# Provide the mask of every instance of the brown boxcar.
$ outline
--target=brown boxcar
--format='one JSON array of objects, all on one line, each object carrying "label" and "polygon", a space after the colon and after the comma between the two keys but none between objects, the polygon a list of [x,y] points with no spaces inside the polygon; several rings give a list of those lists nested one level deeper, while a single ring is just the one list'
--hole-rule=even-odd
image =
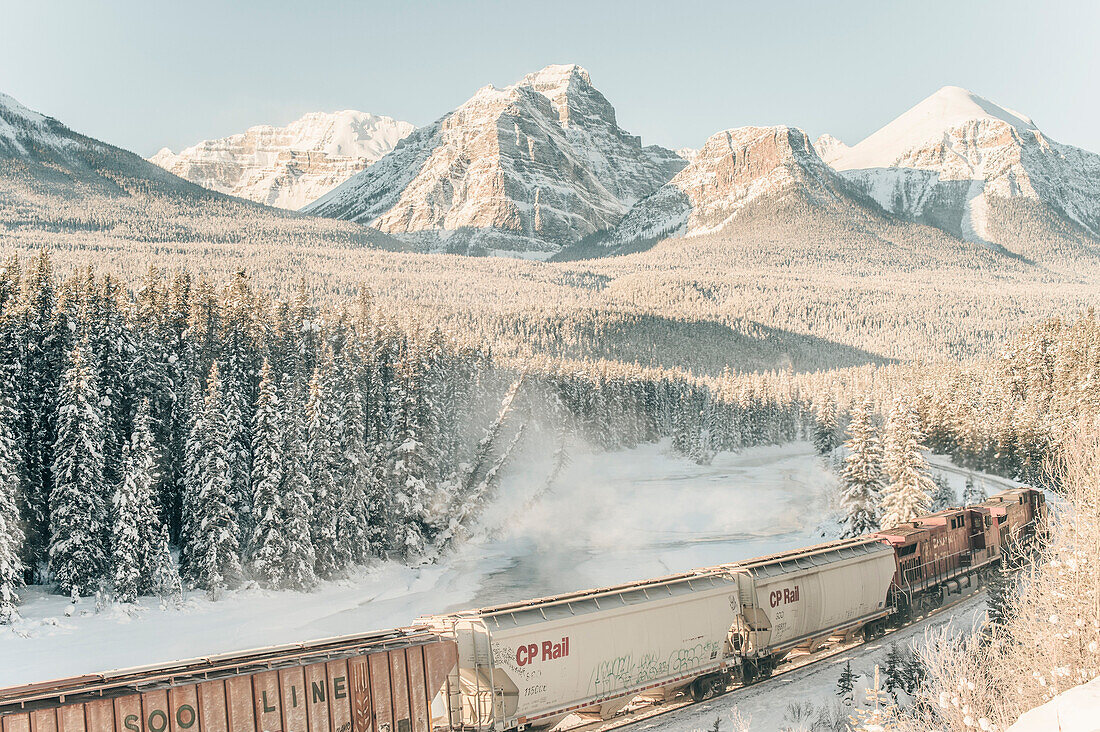
[{"label": "brown boxcar", "polygon": [[405,629],[249,652],[4,689],[0,689],[0,725],[5,732],[429,732],[432,728],[431,704],[457,660],[456,644],[420,629]]}]

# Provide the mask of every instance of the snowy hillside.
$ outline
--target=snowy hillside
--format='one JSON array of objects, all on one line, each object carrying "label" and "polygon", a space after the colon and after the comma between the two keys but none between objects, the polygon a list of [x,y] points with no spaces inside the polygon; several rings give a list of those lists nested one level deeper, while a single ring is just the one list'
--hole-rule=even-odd
[{"label": "snowy hillside", "polygon": [[623,131],[617,124],[613,107],[593,85],[586,70],[573,65],[547,67],[506,88],[484,87],[459,108],[408,137],[403,144],[374,165],[304,209],[309,213],[366,223],[431,250],[511,252],[537,258],[547,257],[569,244],[614,226],[632,204],[656,190],[686,163],[681,157],[664,148],[642,146],[640,139]]},{"label": "snowy hillside", "polygon": [[824,144],[831,165],[888,211],[908,219],[931,224],[969,240],[1000,246],[1023,256],[1056,263],[1072,257],[1100,254],[1100,156],[1050,139],[1026,116],[998,105],[967,90],[953,86],[944,87],[850,149]]},{"label": "snowy hillside", "polygon": [[36,150],[46,149],[61,150],[75,146],[77,141],[68,129],[56,120],[29,109],[10,96],[0,92],[0,156],[20,156],[29,155]]},{"label": "snowy hillside", "polygon": [[[393,240],[363,227],[277,211],[211,191],[175,175],[133,153],[79,133],[55,119],[25,107],[11,97],[0,93],[0,226],[6,246],[30,251],[46,247],[56,250],[95,251],[91,258],[98,267],[110,261],[103,244],[115,244],[123,251],[133,251],[139,271],[149,268],[151,250],[168,241],[177,254],[181,245],[217,244],[205,256],[231,243],[262,242],[266,251],[279,251],[291,246],[391,246]],[[329,141],[339,149],[346,143],[335,136]]]},{"label": "snowy hillside", "polygon": [[384,116],[351,110],[330,113],[311,113],[283,127],[265,125],[255,126],[242,133],[219,139],[202,141],[176,154],[165,147],[149,160],[181,177],[209,189],[281,208],[297,209],[315,200],[386,154],[414,129],[411,124]]}]

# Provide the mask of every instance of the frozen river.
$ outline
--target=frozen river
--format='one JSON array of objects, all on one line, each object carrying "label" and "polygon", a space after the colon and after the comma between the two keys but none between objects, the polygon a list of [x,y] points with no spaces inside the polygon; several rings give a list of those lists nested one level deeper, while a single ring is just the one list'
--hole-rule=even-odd
[{"label": "frozen river", "polygon": [[485,512],[471,538],[440,564],[415,569],[387,563],[356,571],[351,578],[325,584],[312,594],[244,589],[213,603],[200,593],[190,593],[182,610],[147,601],[138,613],[128,614],[115,607],[96,613],[94,600],[84,600],[66,617],[67,600],[35,590],[26,592],[23,621],[12,630],[0,629],[0,686],[407,624],[419,614],[509,601],[650,577],[800,546],[821,540],[818,529],[827,516],[833,479],[809,444],[797,443],[718,456],[711,465],[701,466],[671,455],[661,444],[608,454],[577,453],[553,487],[543,492],[547,466],[532,465],[527,473],[506,476],[497,501]]}]

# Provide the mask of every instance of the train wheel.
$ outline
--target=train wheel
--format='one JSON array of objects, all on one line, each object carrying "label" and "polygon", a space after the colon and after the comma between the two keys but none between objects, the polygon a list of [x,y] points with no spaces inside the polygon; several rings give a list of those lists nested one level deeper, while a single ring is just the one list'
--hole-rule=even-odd
[{"label": "train wheel", "polygon": [[743,685],[750,685],[756,681],[756,670],[754,662],[748,661],[744,661],[741,666],[742,682]]},{"label": "train wheel", "polygon": [[694,701],[699,702],[713,697],[725,691],[726,684],[721,676],[715,675],[709,675],[695,680],[691,685],[691,695]]}]

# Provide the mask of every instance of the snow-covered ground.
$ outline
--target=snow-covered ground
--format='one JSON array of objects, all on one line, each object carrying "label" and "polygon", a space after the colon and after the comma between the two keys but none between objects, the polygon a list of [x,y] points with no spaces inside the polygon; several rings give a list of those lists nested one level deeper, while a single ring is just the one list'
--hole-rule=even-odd
[{"label": "snow-covered ground", "polygon": [[1007,732],[1046,732],[1051,729],[1060,732],[1095,732],[1100,728],[1096,721],[1100,715],[1100,677],[1092,681],[1061,693],[1049,702],[1024,714]]},{"label": "snow-covered ground", "polygon": [[[612,453],[575,451],[566,470],[549,490],[542,490],[550,467],[545,460],[531,460],[524,471],[505,476],[498,499],[485,512],[469,540],[437,564],[413,568],[386,561],[354,571],[348,578],[323,584],[315,593],[274,592],[252,587],[232,592],[215,603],[199,592],[188,593],[182,608],[162,608],[158,602],[145,599],[133,613],[112,605],[97,612],[94,599],[83,599],[74,607],[64,598],[36,588],[23,591],[22,621],[12,628],[0,628],[0,686],[404,625],[422,614],[510,601],[643,578],[805,546],[835,536],[835,522],[829,522],[835,479],[807,442],[718,455],[710,466],[700,466],[670,453],[666,443]],[[935,456],[935,472],[945,472],[960,492],[966,475]],[[990,479],[989,493],[1002,489]]]}]

